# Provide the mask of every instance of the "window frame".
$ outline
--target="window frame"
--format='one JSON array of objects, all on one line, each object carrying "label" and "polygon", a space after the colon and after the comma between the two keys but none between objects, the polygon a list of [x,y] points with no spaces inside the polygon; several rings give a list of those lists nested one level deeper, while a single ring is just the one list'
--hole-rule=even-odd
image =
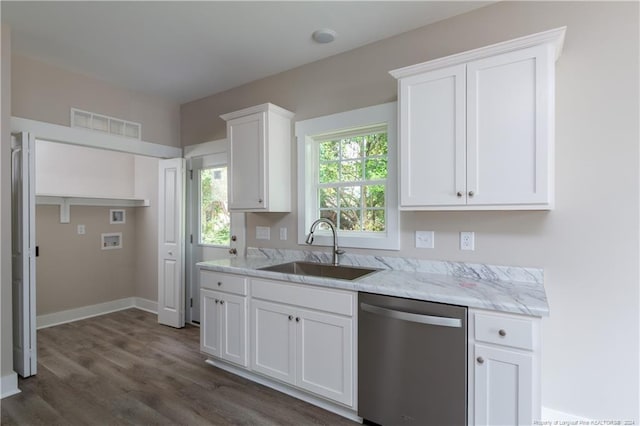
[{"label": "window frame", "polygon": [[[373,249],[400,250],[400,240],[397,177],[397,102],[392,102],[296,122],[295,129],[298,157],[298,244],[304,245],[306,236],[313,221],[319,217],[319,209],[317,195],[316,177],[318,172],[318,141],[326,135],[347,134],[361,135],[363,131],[386,125],[387,139],[387,172],[385,196],[385,232],[353,231],[338,231],[339,245],[343,247]],[[314,245],[333,246],[332,234],[321,226],[314,234]]]}]

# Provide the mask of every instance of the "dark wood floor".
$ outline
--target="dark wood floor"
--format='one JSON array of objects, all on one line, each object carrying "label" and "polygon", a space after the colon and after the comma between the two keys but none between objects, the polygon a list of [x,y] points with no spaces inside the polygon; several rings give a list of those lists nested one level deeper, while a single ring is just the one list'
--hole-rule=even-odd
[{"label": "dark wood floor", "polygon": [[136,309],[130,309],[98,317],[57,326],[38,331],[38,371],[36,376],[20,381],[19,386],[23,393],[1,400],[1,425],[115,425],[119,424],[150,425],[351,425],[355,423],[311,405],[205,364],[205,356],[199,352],[199,329],[191,326],[178,330],[156,324],[156,316]]}]

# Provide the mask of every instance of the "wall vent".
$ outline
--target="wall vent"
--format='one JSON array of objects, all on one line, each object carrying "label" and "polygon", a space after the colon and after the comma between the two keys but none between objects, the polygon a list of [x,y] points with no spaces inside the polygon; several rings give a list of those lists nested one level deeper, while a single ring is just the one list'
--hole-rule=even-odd
[{"label": "wall vent", "polygon": [[107,116],[86,111],[74,108],[71,108],[70,118],[71,127],[81,128],[115,135],[134,139],[141,140],[141,124],[117,118]]}]

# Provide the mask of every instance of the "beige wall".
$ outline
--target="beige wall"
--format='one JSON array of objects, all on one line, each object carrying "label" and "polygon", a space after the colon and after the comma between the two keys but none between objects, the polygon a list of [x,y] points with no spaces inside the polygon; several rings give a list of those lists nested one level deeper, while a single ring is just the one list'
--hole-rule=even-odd
[{"label": "beige wall", "polygon": [[180,125],[179,106],[176,102],[122,89],[84,75],[59,68],[49,64],[19,55],[13,55],[11,66],[13,74],[12,81],[12,115],[66,126],[70,125],[70,108],[73,107],[123,119],[142,123],[142,139],[149,142],[172,146],[180,146]]},{"label": "beige wall", "polygon": [[[38,205],[36,211],[36,243],[39,247],[40,254],[36,262],[37,315],[47,314],[134,296],[135,292],[136,255],[137,251],[136,238],[136,208],[126,208],[126,224],[109,224],[109,207],[71,206],[70,223],[62,225],[59,221],[59,207]],[[123,249],[104,250],[101,247],[101,233],[123,232]],[[86,234],[82,235],[77,234],[77,227],[80,223],[86,226]]]},{"label": "beige wall", "polygon": [[154,158],[135,156],[135,196],[149,200],[150,207],[137,209],[136,216],[136,241],[137,245],[135,284],[134,288],[135,296],[156,302],[158,298],[158,212],[157,206],[159,189],[158,184],[158,174],[159,160]]},{"label": "beige wall", "polygon": [[[225,137],[225,124],[218,115],[264,102],[272,102],[295,112],[298,120],[396,100],[396,82],[387,72],[392,69],[562,26],[568,27],[564,51],[557,64],[556,137],[556,209],[551,212],[423,212],[402,214],[401,251],[386,254],[402,256],[542,267],[552,315],[543,320],[543,406],[594,419],[639,419],[639,259],[638,122],[639,29],[638,2],[502,2],[413,31],[181,106],[182,145],[187,145]],[[296,213],[286,214],[249,214],[247,218],[249,245],[296,248]],[[255,225],[274,226],[274,236],[280,226],[288,227],[289,241],[255,241]],[[435,230],[436,249],[415,249],[413,239],[415,230]],[[476,251],[458,251],[458,231],[476,231]]]},{"label": "beige wall", "polygon": [[10,166],[11,168],[10,152],[11,139],[10,131],[11,103],[11,47],[10,30],[6,27],[1,27],[1,67],[0,71],[1,83],[1,95],[0,174],[0,255],[1,259],[0,270],[1,285],[0,290],[0,314],[1,328],[0,353],[1,357],[0,366],[0,378],[13,373],[12,318],[11,253],[11,181]]}]

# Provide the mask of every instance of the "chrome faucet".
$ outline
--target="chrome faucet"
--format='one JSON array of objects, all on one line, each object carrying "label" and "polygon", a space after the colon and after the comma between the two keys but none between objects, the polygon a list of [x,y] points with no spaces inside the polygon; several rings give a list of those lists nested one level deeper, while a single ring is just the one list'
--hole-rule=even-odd
[{"label": "chrome faucet", "polygon": [[335,266],[339,265],[339,258],[338,256],[345,253],[344,250],[339,249],[337,242],[337,232],[334,223],[329,219],[325,218],[321,218],[315,221],[314,221],[310,228],[310,232],[306,238],[305,243],[311,245],[314,240],[314,233],[315,229],[320,223],[324,223],[328,225],[332,231],[333,237],[333,255],[332,262]]}]

